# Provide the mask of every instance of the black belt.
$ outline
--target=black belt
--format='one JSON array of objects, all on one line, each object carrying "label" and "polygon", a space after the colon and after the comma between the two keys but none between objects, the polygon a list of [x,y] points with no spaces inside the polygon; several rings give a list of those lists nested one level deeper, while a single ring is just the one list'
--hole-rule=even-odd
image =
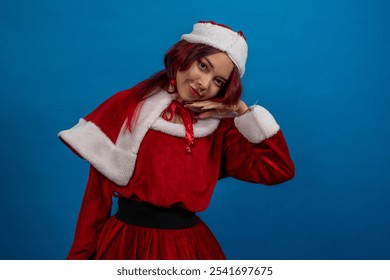
[{"label": "black belt", "polygon": [[118,211],[115,216],[120,220],[126,223],[144,227],[164,229],[181,229],[193,227],[198,222],[198,218],[194,212],[189,211],[177,206],[170,208],[164,208],[152,205],[148,203],[119,197],[118,202]]}]

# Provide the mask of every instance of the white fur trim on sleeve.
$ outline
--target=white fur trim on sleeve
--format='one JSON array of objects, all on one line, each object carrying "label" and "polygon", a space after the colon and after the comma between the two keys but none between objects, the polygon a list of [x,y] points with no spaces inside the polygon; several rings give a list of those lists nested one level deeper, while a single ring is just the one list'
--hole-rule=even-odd
[{"label": "white fur trim on sleeve", "polygon": [[79,153],[85,159],[93,165],[99,172],[119,186],[126,186],[128,183],[133,173],[140,145],[145,135],[154,122],[173,99],[165,90],[146,99],[141,109],[138,117],[137,124],[132,133],[123,125],[115,143],[113,143],[107,135],[96,125],[92,122],[84,119],[80,119],[79,123],[70,129],[61,131],[58,135],[61,139]]},{"label": "white fur trim on sleeve", "polygon": [[104,175],[119,185],[125,185],[128,181],[128,167],[134,156],[128,151],[125,151],[116,146],[94,123],[88,122],[84,119],[80,119],[79,123],[70,129],[61,131],[58,135],[61,139],[77,151],[79,154]]},{"label": "white fur trim on sleeve", "polygon": [[243,135],[246,138],[252,143],[259,143],[268,138],[274,135],[281,129],[269,111],[263,107],[258,105],[250,106],[250,111],[234,119],[235,124],[237,128]]}]

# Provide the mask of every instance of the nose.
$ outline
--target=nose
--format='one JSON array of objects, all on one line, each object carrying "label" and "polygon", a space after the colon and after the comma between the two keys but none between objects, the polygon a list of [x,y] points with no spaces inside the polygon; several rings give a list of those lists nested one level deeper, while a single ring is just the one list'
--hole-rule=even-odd
[{"label": "nose", "polygon": [[211,80],[211,78],[206,75],[201,77],[200,77],[197,82],[199,89],[201,92],[202,93],[207,90],[210,84]]}]

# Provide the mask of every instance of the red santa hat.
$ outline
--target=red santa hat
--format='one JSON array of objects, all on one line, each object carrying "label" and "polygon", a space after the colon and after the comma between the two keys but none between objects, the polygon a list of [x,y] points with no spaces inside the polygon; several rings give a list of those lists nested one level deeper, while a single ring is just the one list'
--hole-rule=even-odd
[{"label": "red santa hat", "polygon": [[241,31],[236,32],[227,26],[210,21],[201,21],[193,25],[193,30],[191,33],[182,35],[181,39],[187,41],[191,43],[200,43],[208,45],[218,49],[226,53],[237,67],[239,71],[241,78],[245,72],[245,65],[247,57],[248,52],[248,48],[245,37]]}]

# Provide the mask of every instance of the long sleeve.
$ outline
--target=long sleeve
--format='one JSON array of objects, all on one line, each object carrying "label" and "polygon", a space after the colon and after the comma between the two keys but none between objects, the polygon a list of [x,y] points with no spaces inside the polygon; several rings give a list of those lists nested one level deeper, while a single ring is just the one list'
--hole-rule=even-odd
[{"label": "long sleeve", "polygon": [[235,118],[233,127],[226,133],[224,141],[224,158],[222,162],[221,177],[225,177],[230,176],[244,181],[264,184],[265,185],[272,185],[284,182],[292,178],[295,174],[294,165],[290,157],[287,144],[278,124],[270,113],[263,107],[257,105],[252,107],[250,111],[243,115]]},{"label": "long sleeve", "polygon": [[93,258],[97,245],[98,237],[106,221],[110,215],[112,200],[112,190],[110,186],[110,182],[93,167],[91,165],[89,177],[78,218],[73,245],[68,255],[67,259],[89,259]]}]

